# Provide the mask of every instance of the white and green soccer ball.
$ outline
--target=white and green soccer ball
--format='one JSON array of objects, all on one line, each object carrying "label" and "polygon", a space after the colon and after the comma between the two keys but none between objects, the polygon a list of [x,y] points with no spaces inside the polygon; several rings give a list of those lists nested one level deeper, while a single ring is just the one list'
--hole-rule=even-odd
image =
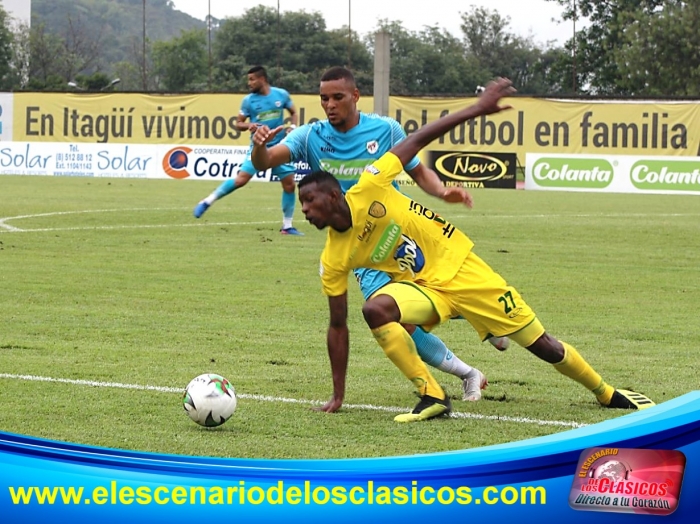
[{"label": "white and green soccer ball", "polygon": [[207,373],[193,378],[185,389],[183,396],[183,405],[186,412],[193,421],[202,426],[209,427],[220,426],[232,416],[237,406],[237,400],[234,388],[227,379],[217,374]]}]

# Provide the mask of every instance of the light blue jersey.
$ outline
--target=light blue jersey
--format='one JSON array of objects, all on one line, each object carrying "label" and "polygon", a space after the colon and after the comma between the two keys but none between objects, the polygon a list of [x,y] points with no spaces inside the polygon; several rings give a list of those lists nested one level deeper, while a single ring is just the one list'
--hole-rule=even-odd
[{"label": "light blue jersey", "polygon": [[[285,117],[284,113],[285,109],[289,110],[292,106],[292,101],[288,92],[281,88],[270,86],[270,93],[266,95],[255,93],[250,93],[243,99],[240,112],[242,116],[249,118],[251,123],[257,123],[265,125],[272,129],[282,125]],[[271,170],[272,175],[280,179],[295,174],[295,167],[291,162],[276,167]],[[239,170],[252,175],[257,172],[251,160],[252,142],[251,134],[251,146],[247,155]],[[277,135],[268,143],[267,147],[277,144],[284,138],[284,131]]]},{"label": "light blue jersey", "polygon": [[[407,137],[399,123],[394,119],[374,114],[360,113],[359,123],[345,133],[337,131],[326,119],[299,127],[286,136],[282,142],[289,149],[292,162],[304,161],[309,164],[310,171],[322,170],[332,173],[339,181],[344,192],[355,185],[366,166],[371,164],[394,146]],[[366,300],[379,289],[392,280],[386,273],[371,269],[355,269],[354,273]],[[415,157],[404,167],[409,171],[419,165],[419,159]],[[398,185],[393,183],[398,190]]]},{"label": "light blue jersey", "polygon": [[[249,118],[251,123],[257,123],[266,125],[271,129],[283,125],[285,116],[284,111],[292,107],[292,101],[289,94],[286,90],[271,86],[269,95],[264,95],[257,93],[250,93],[243,99],[240,111],[241,116]],[[281,141],[284,137],[284,133],[280,133],[269,142],[268,147]]]},{"label": "light blue jersey", "polygon": [[[299,127],[286,136],[282,143],[289,149],[292,162],[303,161],[308,163],[311,171],[322,170],[332,173],[339,181],[343,190],[346,191],[356,183],[367,165],[370,165],[406,137],[405,133],[398,122],[391,118],[373,114],[360,113],[359,123],[345,133],[337,131],[326,119]],[[419,159],[415,157],[404,167],[409,170],[415,168],[419,163]]]}]

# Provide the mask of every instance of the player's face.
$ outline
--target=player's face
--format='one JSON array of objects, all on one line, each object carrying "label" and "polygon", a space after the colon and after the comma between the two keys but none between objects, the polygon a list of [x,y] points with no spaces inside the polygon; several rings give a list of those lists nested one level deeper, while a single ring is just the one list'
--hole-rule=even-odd
[{"label": "player's face", "polygon": [[310,183],[299,188],[299,200],[302,205],[302,210],[307,221],[321,231],[329,225],[328,220],[333,213],[333,199],[328,193],[319,189],[317,183]]},{"label": "player's face", "polygon": [[264,85],[264,77],[258,76],[254,73],[248,74],[248,86],[251,93],[259,93]]},{"label": "player's face", "polygon": [[350,117],[354,116],[357,111],[356,103],[359,98],[359,91],[353,84],[344,79],[321,82],[320,91],[321,104],[330,124],[336,127],[340,127],[344,126]]}]

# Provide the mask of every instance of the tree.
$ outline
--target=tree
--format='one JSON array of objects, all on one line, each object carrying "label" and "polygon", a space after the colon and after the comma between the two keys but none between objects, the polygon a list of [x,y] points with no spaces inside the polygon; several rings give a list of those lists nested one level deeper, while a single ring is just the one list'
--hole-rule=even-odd
[{"label": "tree", "polygon": [[10,90],[17,81],[17,71],[13,64],[14,52],[14,38],[11,26],[12,20],[0,4],[0,90]]},{"label": "tree", "polygon": [[[20,89],[25,87],[29,79],[29,72],[31,51],[30,46],[30,29],[28,25],[22,22],[15,25],[14,30],[12,50],[12,64],[14,81],[12,89]],[[7,89],[7,86],[0,86],[3,89]]]},{"label": "tree", "polygon": [[[100,66],[110,77],[114,73],[112,66],[120,62],[133,62],[134,58],[132,50],[135,43],[142,49],[143,43],[143,30],[145,17],[146,39],[152,42],[168,40],[179,36],[182,30],[206,29],[206,23],[174,9],[172,1],[166,0],[110,0],[32,0],[32,26],[43,23],[51,34],[62,36],[67,32],[68,20],[82,20],[92,39],[102,42]],[[92,71],[79,71],[83,74],[90,74]],[[143,64],[141,58],[134,65]]]},{"label": "tree", "polygon": [[674,0],[667,0],[662,7],[651,12],[646,12],[641,9],[619,15],[624,24],[621,38],[623,45],[613,51],[614,60],[618,68],[619,77],[617,82],[620,89],[632,94],[639,95],[661,96],[670,94],[682,96],[700,96],[700,35],[697,29],[700,22],[700,3]]},{"label": "tree", "polygon": [[564,8],[563,19],[570,20],[583,17],[590,23],[575,34],[578,78],[588,91],[595,94],[618,95],[688,95],[696,93],[699,66],[697,25],[699,4],[684,0],[576,0],[548,0],[559,4]]},{"label": "tree", "polygon": [[371,68],[371,55],[355,33],[349,39],[347,30],[329,31],[321,14],[301,11],[280,13],[275,9],[261,5],[248,10],[241,16],[223,20],[215,34],[214,46],[215,68],[215,88],[221,89],[245,90],[246,86],[245,72],[253,65],[262,65],[267,68],[270,81],[277,86],[298,91],[317,92],[319,77],[330,66],[347,65],[349,60],[354,70]]},{"label": "tree", "polygon": [[179,37],[166,42],[155,42],[153,46],[153,71],[160,88],[168,92],[191,91],[201,91],[207,88],[208,68],[207,43],[205,30],[184,31]]},{"label": "tree", "polygon": [[57,66],[63,77],[67,79],[74,78],[77,74],[85,72],[92,73],[99,71],[102,51],[100,34],[93,31],[88,27],[86,19],[82,17],[74,18],[68,16],[65,31],[61,36],[61,52]]},{"label": "tree", "polygon": [[[467,12],[462,14],[461,30],[463,34],[465,51],[477,62],[479,68],[484,71],[481,84],[490,78],[501,76],[511,79],[521,94],[534,93],[560,92],[567,84],[558,77],[558,69],[552,67],[559,62],[563,53],[562,49],[554,47],[546,51],[538,47],[531,36],[526,38],[516,35],[509,30],[510,17],[500,15],[497,11],[479,7],[473,7]],[[555,87],[551,86],[551,81],[555,81]]]},{"label": "tree", "polygon": [[[486,79],[487,72],[470,56],[465,54],[461,41],[437,26],[426,26],[422,31],[416,32],[407,30],[397,21],[380,20],[379,30],[387,32],[390,38],[390,90],[391,94],[417,95],[473,93],[475,88]],[[367,46],[373,46],[373,41],[367,40]]]},{"label": "tree", "polygon": [[[46,29],[45,24],[36,24],[31,27],[29,39],[30,53],[30,65],[29,69],[30,85],[33,89],[42,89],[46,86],[55,82],[55,80],[49,81],[50,78],[60,78],[58,66],[60,62],[60,56],[62,52],[62,44],[60,38],[56,35],[49,33]],[[60,80],[63,85],[71,78]]]}]

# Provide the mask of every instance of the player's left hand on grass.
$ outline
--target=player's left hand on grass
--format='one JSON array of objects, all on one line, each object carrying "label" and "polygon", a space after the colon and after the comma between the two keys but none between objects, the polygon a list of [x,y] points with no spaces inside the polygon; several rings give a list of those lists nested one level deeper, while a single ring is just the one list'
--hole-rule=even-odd
[{"label": "player's left hand on grass", "polygon": [[442,200],[449,203],[462,203],[466,206],[471,209],[473,206],[473,199],[470,193],[463,188],[459,187],[447,187],[445,191],[442,196]]},{"label": "player's left hand on grass", "polygon": [[314,411],[321,411],[329,413],[333,413],[337,411],[341,407],[343,402],[342,399],[338,399],[337,397],[333,396],[327,403],[322,406],[313,408]]}]

